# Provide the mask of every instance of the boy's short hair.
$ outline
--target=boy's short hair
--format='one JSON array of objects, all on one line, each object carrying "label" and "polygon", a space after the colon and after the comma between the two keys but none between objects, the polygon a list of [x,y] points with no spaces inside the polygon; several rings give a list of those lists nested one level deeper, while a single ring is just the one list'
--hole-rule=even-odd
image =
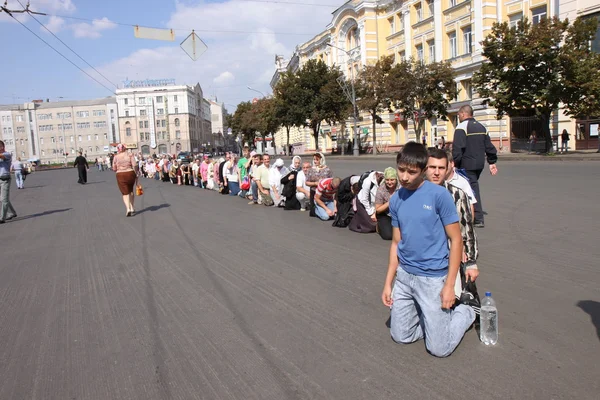
[{"label": "boy's short hair", "polygon": [[429,150],[429,157],[430,157],[441,160],[446,160],[448,164],[448,154],[445,150],[433,148]]},{"label": "boy's short hair", "polygon": [[401,152],[397,155],[396,162],[397,166],[403,164],[405,165],[416,166],[422,170],[426,168],[428,160],[428,153],[426,147],[419,143],[411,141],[406,144]]}]

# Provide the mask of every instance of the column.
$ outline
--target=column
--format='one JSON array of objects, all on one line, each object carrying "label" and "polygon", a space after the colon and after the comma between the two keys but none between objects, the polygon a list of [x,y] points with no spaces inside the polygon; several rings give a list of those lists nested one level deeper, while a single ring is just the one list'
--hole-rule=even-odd
[{"label": "column", "polygon": [[405,55],[408,60],[412,55],[412,29],[410,17],[410,13],[409,9],[405,9],[402,14],[404,19],[404,26],[405,48]]}]

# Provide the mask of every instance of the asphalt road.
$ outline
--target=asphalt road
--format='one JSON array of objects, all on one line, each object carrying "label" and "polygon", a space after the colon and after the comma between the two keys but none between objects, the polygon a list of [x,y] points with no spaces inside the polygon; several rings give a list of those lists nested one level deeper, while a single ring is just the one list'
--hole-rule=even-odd
[{"label": "asphalt road", "polygon": [[[423,342],[400,346],[391,340],[385,324],[390,312],[380,302],[389,243],[374,235],[360,235],[308,217],[306,213],[247,205],[244,200],[191,188],[145,180],[145,195],[137,199],[138,216],[126,218],[113,173],[90,171],[90,183],[78,186],[75,170],[40,172],[28,177],[25,190],[13,190],[12,199],[20,217],[0,227],[1,254],[0,275],[0,395],[1,400],[207,399],[596,399],[600,390],[600,288],[598,212],[600,193],[597,162],[558,163],[516,162],[501,164],[498,177],[483,176],[482,184],[487,228],[478,231],[480,242],[480,291],[492,290],[499,307],[500,340],[496,347],[483,346],[472,329],[454,354],[444,360],[427,355]],[[331,161],[331,168],[340,176],[386,166],[387,161]]]}]

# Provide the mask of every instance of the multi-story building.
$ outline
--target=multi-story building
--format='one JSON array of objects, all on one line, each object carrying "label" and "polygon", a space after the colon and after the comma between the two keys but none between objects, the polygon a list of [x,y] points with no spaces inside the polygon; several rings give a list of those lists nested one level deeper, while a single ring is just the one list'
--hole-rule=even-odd
[{"label": "multi-story building", "polygon": [[212,142],[215,148],[220,151],[229,150],[233,150],[225,147],[231,147],[230,141],[234,139],[228,137],[228,127],[225,119],[227,112],[224,104],[215,100],[209,100],[212,128]]},{"label": "multi-story building", "polygon": [[[350,80],[365,66],[376,62],[381,56],[392,55],[397,61],[413,57],[424,62],[449,61],[455,70],[455,81],[460,92],[448,110],[448,120],[432,119],[426,122],[427,141],[430,145],[437,136],[444,136],[447,141],[452,141],[454,128],[457,124],[457,111],[463,104],[471,104],[475,112],[475,117],[487,127],[492,139],[501,150],[507,150],[510,145],[510,133],[509,118],[496,119],[496,110],[485,105],[472,88],[471,79],[483,61],[481,41],[490,33],[493,23],[507,21],[513,25],[526,16],[533,23],[556,16],[573,18],[582,15],[598,17],[600,6],[595,0],[517,0],[494,2],[479,0],[349,0],[332,13],[332,20],[325,30],[307,42],[298,46],[286,67],[282,56],[276,57],[276,71],[271,82],[274,87],[283,71],[297,69],[310,59],[321,59],[330,66],[338,66]],[[352,137],[351,120],[339,126],[323,126],[319,143],[315,143],[308,129],[296,129],[291,132],[290,142],[296,151],[301,150],[306,151],[318,148],[326,150],[336,148],[343,139]],[[415,137],[413,124],[392,112],[381,116],[384,123],[377,126],[377,143],[381,150],[393,150]],[[363,115],[359,130],[362,144],[372,144],[372,122],[369,115]],[[588,139],[598,131],[593,119],[587,119],[584,127]],[[556,117],[551,128],[555,136],[566,122],[564,118]],[[280,130],[276,136],[277,148],[282,147],[285,142],[285,132]]]},{"label": "multi-story building", "polygon": [[119,124],[117,116],[117,105],[114,96],[101,99],[74,101],[51,102],[35,101],[19,105],[0,106],[0,118],[2,137],[7,143],[7,149],[17,156],[24,160],[39,160],[42,164],[60,163],[73,160],[76,156],[77,151],[81,151],[90,159],[108,154],[112,145],[119,142]]},{"label": "multi-story building", "polygon": [[175,154],[181,151],[189,151],[198,152],[203,144],[210,141],[210,113],[207,109],[202,90],[198,83],[194,86],[167,84],[154,86],[155,81],[149,81],[148,85],[143,82],[128,82],[123,89],[117,89],[118,113],[121,138],[126,147],[144,154]]}]

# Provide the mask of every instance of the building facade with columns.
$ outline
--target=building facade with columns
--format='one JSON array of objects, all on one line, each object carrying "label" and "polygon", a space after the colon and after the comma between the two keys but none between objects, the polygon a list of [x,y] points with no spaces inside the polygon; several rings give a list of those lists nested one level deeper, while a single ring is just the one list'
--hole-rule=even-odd
[{"label": "building facade with columns", "polygon": [[17,105],[0,106],[0,135],[7,145],[7,150],[23,160],[38,160],[43,164],[61,164],[67,161],[73,161],[80,150],[90,159],[107,155],[111,149],[111,144],[119,141],[119,123],[117,115],[117,104],[114,96],[101,99],[52,102],[39,100]]},{"label": "building facade with columns", "polygon": [[[474,116],[487,127],[492,140],[501,151],[509,151],[511,140],[509,118],[496,119],[496,109],[487,106],[472,88],[471,79],[483,62],[481,41],[490,33],[494,23],[506,21],[513,25],[525,17],[534,23],[556,16],[574,18],[585,14],[596,18],[600,6],[592,0],[514,0],[510,1],[464,0],[349,0],[333,12],[331,22],[323,31],[307,42],[298,46],[285,67],[283,55],[276,58],[276,71],[271,82],[273,88],[284,70],[295,71],[309,59],[320,59],[330,66],[338,66],[348,79],[352,79],[364,66],[375,63],[380,57],[391,55],[398,61],[412,57],[426,62],[449,61],[455,70],[455,79],[459,94],[451,103],[446,120],[434,118],[426,122],[427,143],[432,145],[436,137],[442,136],[448,141],[452,141],[454,129],[457,124],[457,111],[462,105],[469,104],[474,108]],[[330,151],[352,137],[351,120],[347,120],[344,124],[332,127],[323,125],[319,143],[315,143],[308,129],[294,129],[289,141],[296,148],[311,151],[315,149]],[[377,145],[379,151],[392,151],[416,137],[412,123],[393,113],[381,115],[383,123],[377,125]],[[370,115],[362,114],[359,129],[363,145],[370,146],[372,142],[372,123]],[[550,129],[555,136],[567,121],[557,113]],[[286,144],[285,130],[279,130],[276,142],[278,148]],[[591,118],[584,127],[588,135],[598,133]]]},{"label": "building facade with columns", "polygon": [[168,84],[153,86],[144,86],[143,81],[140,85],[118,89],[116,93],[121,142],[128,148],[145,155],[156,154],[176,154],[182,151],[198,152],[204,143],[210,141],[210,112],[199,83],[194,86]]}]

